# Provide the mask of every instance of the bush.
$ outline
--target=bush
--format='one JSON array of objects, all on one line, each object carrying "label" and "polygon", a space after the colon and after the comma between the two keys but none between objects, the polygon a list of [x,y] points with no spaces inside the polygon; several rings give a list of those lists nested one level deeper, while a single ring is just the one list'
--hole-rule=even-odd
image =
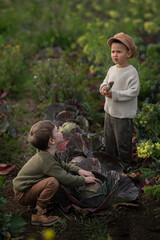
[{"label": "bush", "polygon": [[26,67],[23,55],[21,53],[19,44],[15,46],[7,45],[3,47],[1,53],[0,70],[0,75],[1,89],[5,89],[3,90],[8,91],[12,94],[16,95],[17,93],[19,94],[24,91],[21,90],[24,88],[24,87],[26,75]]},{"label": "bush", "polygon": [[83,66],[79,66],[77,67],[73,70],[71,66],[62,58],[58,58],[60,59],[53,59],[41,60],[34,65],[33,72],[34,78],[33,82],[34,86],[33,91],[37,99],[41,102],[63,102],[69,99],[74,98],[79,99],[83,99],[83,94],[86,90],[86,84],[83,80],[83,72],[85,68],[83,70]]},{"label": "bush", "polygon": [[154,141],[156,141],[157,137],[159,137],[160,131],[160,105],[158,104],[144,104],[141,111],[138,114],[135,118],[134,121],[136,124],[138,130],[139,138],[142,139],[150,139],[150,138]]}]

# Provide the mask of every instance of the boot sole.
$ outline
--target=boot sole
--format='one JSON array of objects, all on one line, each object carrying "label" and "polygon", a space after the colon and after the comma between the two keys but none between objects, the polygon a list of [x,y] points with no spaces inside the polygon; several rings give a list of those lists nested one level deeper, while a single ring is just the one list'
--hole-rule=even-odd
[{"label": "boot sole", "polygon": [[58,222],[58,220],[57,218],[54,222],[46,223],[35,222],[31,222],[32,225],[37,226],[47,226],[45,227],[50,226],[51,226]]}]

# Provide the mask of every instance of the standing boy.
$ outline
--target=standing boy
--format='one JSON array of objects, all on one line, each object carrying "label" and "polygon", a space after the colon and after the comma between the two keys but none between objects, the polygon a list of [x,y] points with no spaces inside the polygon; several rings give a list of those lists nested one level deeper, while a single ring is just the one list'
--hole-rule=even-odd
[{"label": "standing boy", "polygon": [[[128,60],[136,55],[136,47],[131,37],[124,33],[118,33],[112,37],[106,42],[111,49],[111,57],[115,65],[110,68],[103,82],[100,87],[100,92],[105,98],[105,104],[104,108],[105,112],[104,131],[104,135],[106,152],[112,155],[115,155],[120,158],[123,164],[125,171],[129,171],[131,166],[132,141],[133,127],[133,119],[137,112],[137,97],[139,93],[139,86],[140,88],[139,77],[137,71],[133,66],[129,64]],[[108,91],[106,91],[106,87],[110,82],[114,82],[112,88]]]},{"label": "standing boy", "polygon": [[[37,225],[48,226],[52,225],[57,221],[58,217],[56,216],[45,216],[46,208],[50,201],[54,196],[58,189],[61,184],[71,187],[76,187],[84,185],[86,183],[91,183],[95,182],[95,177],[91,172],[83,170],[78,167],[66,163],[62,161],[56,153],[57,145],[63,141],[63,136],[61,132],[57,128],[52,121],[48,120],[43,120],[45,121],[40,121],[33,125],[29,133],[29,141],[34,147],[38,149],[37,153],[25,164],[19,172],[17,176],[13,181],[13,183],[15,198],[23,205],[35,205],[36,211],[31,217],[31,221],[32,225]],[[74,174],[73,176],[70,172]]]}]

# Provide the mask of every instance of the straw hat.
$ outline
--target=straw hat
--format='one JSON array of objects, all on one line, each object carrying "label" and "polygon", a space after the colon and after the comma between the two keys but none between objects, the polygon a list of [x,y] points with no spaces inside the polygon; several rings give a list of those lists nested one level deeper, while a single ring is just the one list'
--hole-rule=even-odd
[{"label": "straw hat", "polygon": [[131,37],[128,35],[122,32],[117,34],[116,34],[112,37],[108,39],[107,43],[110,48],[111,48],[111,46],[114,41],[114,40],[118,40],[124,44],[129,50],[131,50],[132,53],[131,58],[133,58],[136,54],[136,47]]}]

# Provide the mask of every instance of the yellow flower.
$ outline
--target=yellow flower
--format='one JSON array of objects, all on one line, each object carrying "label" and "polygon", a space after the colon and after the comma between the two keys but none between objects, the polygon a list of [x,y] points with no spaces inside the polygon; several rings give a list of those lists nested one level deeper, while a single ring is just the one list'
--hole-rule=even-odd
[{"label": "yellow flower", "polygon": [[94,67],[92,64],[89,69],[92,74],[96,73],[95,72]]},{"label": "yellow flower", "polygon": [[138,26],[143,22],[142,19],[135,19],[134,21],[133,19],[133,24],[134,26]]},{"label": "yellow flower", "polygon": [[128,17],[126,17],[122,20],[126,23],[128,23],[130,20],[130,18]]},{"label": "yellow flower", "polygon": [[145,13],[144,16],[145,19],[150,19],[154,16],[150,13]]},{"label": "yellow flower", "polygon": [[132,13],[130,14],[137,15],[137,8],[129,8],[129,11]]},{"label": "yellow flower", "polygon": [[147,33],[151,34],[152,33],[156,33],[158,31],[157,27],[153,21],[148,21],[144,23],[144,28]]},{"label": "yellow flower", "polygon": [[113,18],[118,18],[119,17],[119,13],[117,11],[111,10],[110,12],[109,10],[109,15]]},{"label": "yellow flower", "polygon": [[146,0],[147,5],[148,4],[152,4],[153,0]]},{"label": "yellow flower", "polygon": [[108,29],[110,25],[107,21],[104,25],[106,29],[107,28]]},{"label": "yellow flower", "polygon": [[104,35],[101,35],[97,37],[100,39],[104,39]]},{"label": "yellow flower", "polygon": [[139,1],[137,0],[130,0],[131,3],[137,3]]},{"label": "yellow flower", "polygon": [[82,7],[82,4],[77,4],[76,8],[79,9],[83,8]]},{"label": "yellow flower", "polygon": [[158,143],[155,143],[155,147],[160,150],[160,143],[156,142]]},{"label": "yellow flower", "polygon": [[11,48],[12,47],[9,43],[7,46],[6,44],[4,48]]},{"label": "yellow flower", "polygon": [[96,24],[98,27],[103,26],[103,22],[98,18],[96,20]]},{"label": "yellow flower", "polygon": [[92,25],[92,23],[88,22],[87,24],[87,28],[90,28]]},{"label": "yellow flower", "polygon": [[94,2],[93,7],[94,9],[98,11],[102,10],[101,9],[100,5],[95,3]]},{"label": "yellow flower", "polygon": [[53,240],[55,237],[55,231],[53,229],[49,228],[47,229],[42,232],[42,237],[43,235],[44,240]]},{"label": "yellow flower", "polygon": [[89,54],[88,48],[88,44],[86,44],[83,49],[83,52],[87,54]]},{"label": "yellow flower", "polygon": [[71,44],[71,49],[76,49],[76,44],[74,43]]},{"label": "yellow flower", "polygon": [[145,141],[142,142],[137,145],[137,149],[138,157],[143,158],[148,158],[152,156],[153,154],[154,145],[151,140],[149,140],[145,142]]},{"label": "yellow flower", "polygon": [[81,45],[85,40],[86,38],[84,34],[83,36],[82,36],[77,39],[77,43]]}]

